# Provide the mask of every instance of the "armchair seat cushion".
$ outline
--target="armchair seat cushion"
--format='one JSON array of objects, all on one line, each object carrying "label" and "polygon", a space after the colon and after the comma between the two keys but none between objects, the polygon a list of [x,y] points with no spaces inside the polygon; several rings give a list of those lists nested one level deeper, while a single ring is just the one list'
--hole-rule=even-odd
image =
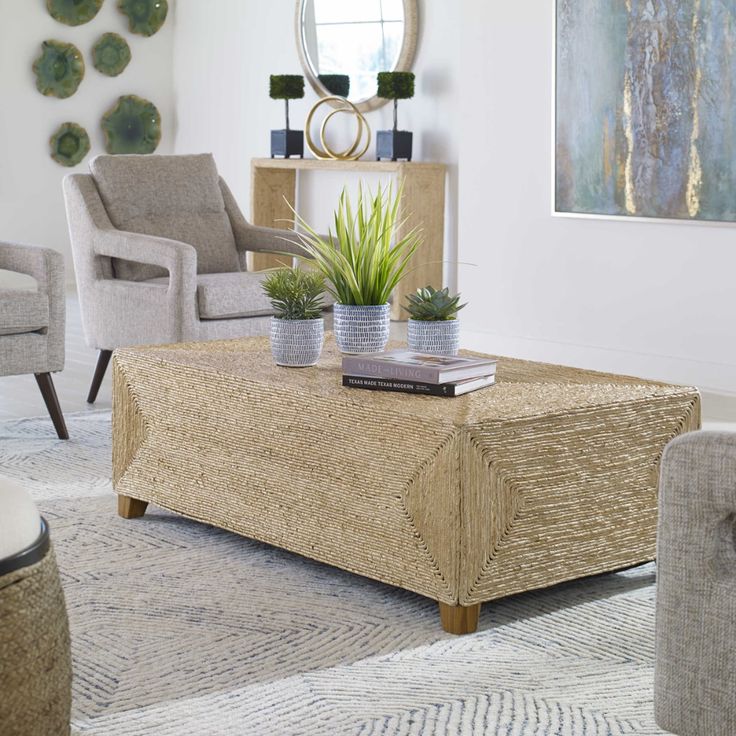
[{"label": "armchair seat cushion", "polygon": [[[200,274],[197,278],[197,302],[200,320],[216,320],[266,316],[275,314],[270,301],[261,288],[261,283],[267,274],[263,272],[233,272],[225,273]],[[150,279],[151,283],[164,284],[168,283],[168,277]]]},{"label": "armchair seat cushion", "polygon": [[24,289],[0,289],[0,336],[13,335],[38,331],[49,327],[49,302],[46,294]]},{"label": "armchair seat cushion", "polygon": [[[227,214],[214,159],[210,154],[177,156],[125,155],[96,157],[89,165],[110,220],[116,229],[180,241],[192,245],[197,252],[197,273],[206,274],[240,270],[238,253],[230,220]],[[165,276],[166,271],[155,266],[117,259],[113,263],[116,278],[137,281]]]}]

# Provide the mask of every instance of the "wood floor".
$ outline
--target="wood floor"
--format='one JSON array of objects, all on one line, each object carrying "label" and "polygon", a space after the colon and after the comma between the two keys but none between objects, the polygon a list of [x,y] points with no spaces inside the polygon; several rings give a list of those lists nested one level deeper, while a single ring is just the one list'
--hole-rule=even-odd
[{"label": "wood floor", "polygon": [[[62,409],[65,414],[75,412],[111,408],[111,396],[110,369],[103,382],[96,402],[93,406],[85,403],[97,360],[97,352],[85,346],[78,301],[76,295],[70,295],[67,300],[66,363],[64,372],[55,374],[53,378]],[[47,410],[33,375],[0,378],[0,421],[28,417],[45,415]],[[736,425],[716,420],[706,415],[704,419],[704,427],[710,429],[736,430]],[[392,339],[405,339],[405,324],[392,323]]]}]

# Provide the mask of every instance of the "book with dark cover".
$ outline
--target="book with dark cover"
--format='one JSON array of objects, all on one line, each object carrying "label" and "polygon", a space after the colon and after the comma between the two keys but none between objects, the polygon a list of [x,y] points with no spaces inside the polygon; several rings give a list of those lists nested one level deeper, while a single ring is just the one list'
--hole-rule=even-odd
[{"label": "book with dark cover", "polygon": [[343,373],[347,375],[412,381],[425,383],[440,384],[491,375],[495,374],[496,360],[488,358],[451,357],[418,353],[405,350],[395,350],[390,352],[361,355],[344,356],[342,363]]},{"label": "book with dark cover", "polygon": [[385,379],[372,377],[343,375],[343,386],[372,390],[409,393],[423,395],[450,397],[456,397],[495,384],[495,375],[486,376],[462,381],[440,384],[436,384],[395,379]]}]

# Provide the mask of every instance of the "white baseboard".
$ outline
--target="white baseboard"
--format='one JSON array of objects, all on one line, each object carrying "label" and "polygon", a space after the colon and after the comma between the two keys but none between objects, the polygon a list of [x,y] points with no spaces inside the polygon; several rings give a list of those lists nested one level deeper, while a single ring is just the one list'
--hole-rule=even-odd
[{"label": "white baseboard", "polygon": [[462,345],[465,348],[498,355],[506,355],[525,359],[556,363],[694,386],[700,388],[703,398],[703,415],[710,421],[736,421],[736,365],[708,362],[679,357],[665,356],[535,339],[500,335],[477,330],[462,330]]}]

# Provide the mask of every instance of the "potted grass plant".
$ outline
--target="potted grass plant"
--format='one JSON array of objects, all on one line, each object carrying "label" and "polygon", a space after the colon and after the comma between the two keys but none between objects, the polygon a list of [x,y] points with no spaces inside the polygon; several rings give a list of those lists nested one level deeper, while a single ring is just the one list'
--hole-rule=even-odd
[{"label": "potted grass plant", "polygon": [[453,356],[458,354],[460,333],[457,313],[467,304],[460,304],[460,295],[450,296],[448,288],[437,290],[428,285],[407,296],[407,305],[403,308],[410,313],[407,331],[409,349],[416,352]]},{"label": "potted grass plant", "polygon": [[277,365],[292,367],[306,367],[316,364],[321,354],[324,334],[324,321],[322,317],[324,287],[324,277],[319,272],[302,270],[297,268],[280,268],[268,274],[261,285],[270,300],[275,313],[271,320],[271,330],[270,334],[272,355]]},{"label": "potted grass plant", "polygon": [[389,297],[406,272],[411,258],[422,241],[420,230],[416,228],[397,238],[397,230],[404,223],[397,219],[403,189],[400,184],[395,194],[393,184],[384,189],[379,185],[375,194],[365,190],[361,183],[359,187],[357,202],[352,203],[346,189],[342,191],[334,218],[334,234],[331,227],[326,237],[320,236],[295,212],[296,221],[301,227],[303,232],[298,233],[302,246],[316,269],[325,277],[326,289],[335,299],[334,312],[334,332],[337,345],[341,352],[351,354],[378,352],[383,351],[389,338],[390,318]]}]

